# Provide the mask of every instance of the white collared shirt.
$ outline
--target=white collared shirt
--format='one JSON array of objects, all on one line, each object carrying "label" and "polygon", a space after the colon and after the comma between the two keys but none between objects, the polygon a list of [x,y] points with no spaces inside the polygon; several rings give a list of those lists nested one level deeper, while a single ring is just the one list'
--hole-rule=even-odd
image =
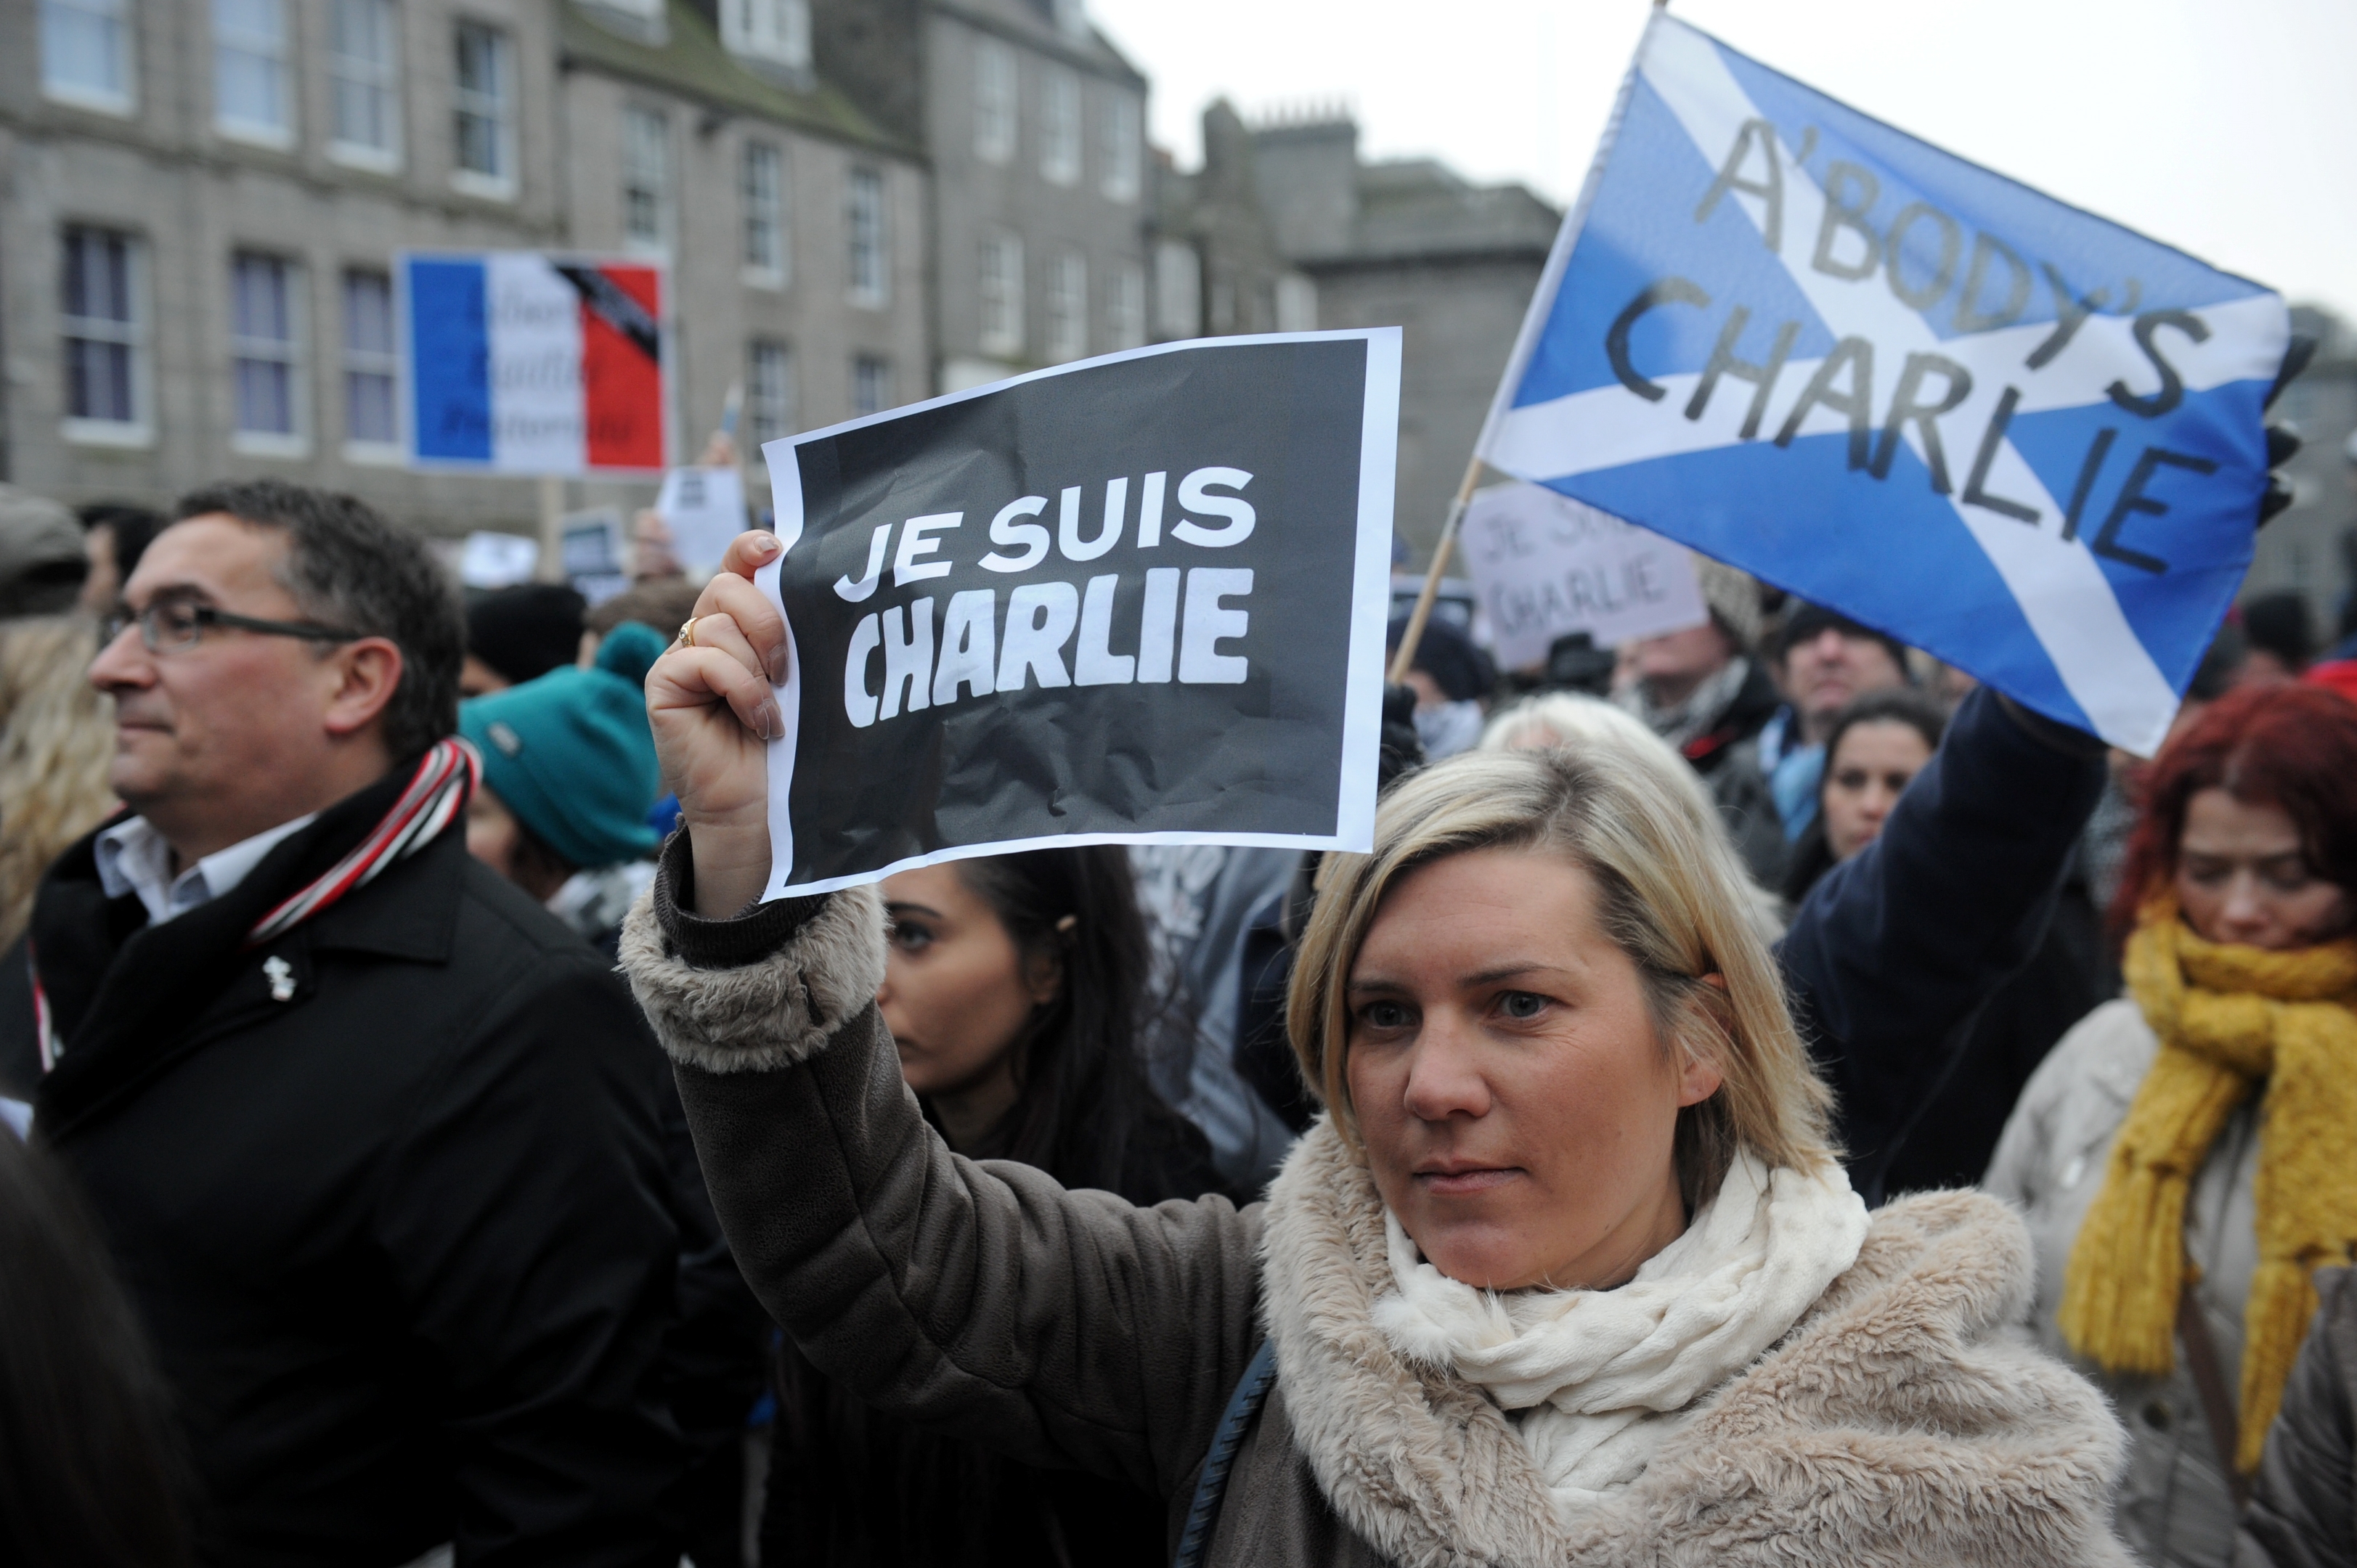
[{"label": "white collared shirt", "polygon": [[110,899],[135,891],[149,913],[151,924],[160,924],[236,888],[275,844],[310,824],[318,813],[313,811],[203,857],[176,876],[171,872],[172,852],[160,832],[141,817],[134,817],[98,834],[94,857],[102,885]]}]

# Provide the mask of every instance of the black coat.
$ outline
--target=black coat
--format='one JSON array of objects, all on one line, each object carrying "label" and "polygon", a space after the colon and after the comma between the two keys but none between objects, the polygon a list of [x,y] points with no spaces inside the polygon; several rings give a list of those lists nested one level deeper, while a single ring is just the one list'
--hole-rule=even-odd
[{"label": "black coat", "polygon": [[1952,719],[1939,750],[1902,793],[1876,840],[1819,878],[1799,908],[1779,951],[1804,1036],[1837,1099],[1837,1131],[1852,1181],[1871,1206],[1881,1203],[1894,1160],[1961,1060],[1969,1034],[1961,1026],[2039,952],[2061,897],[2073,850],[2106,776],[2100,741],[2006,705],[1986,686],[1969,693]]},{"label": "black coat", "polygon": [[[550,914],[468,856],[455,830],[263,948],[242,951],[242,936],[264,910],[327,868],[380,818],[399,779],[362,790],[276,847],[236,889],[158,927],[135,897],[106,899],[87,838],[53,866],[38,897],[32,936],[64,1050],[42,1079],[28,1018],[0,1018],[0,1063],[17,1088],[35,1083],[36,1129],[84,1186],[172,1387],[206,1493],[205,1556],[241,1564],[398,1564],[450,1540],[459,1564],[675,1563],[676,1540],[656,1506],[687,1459],[665,1404],[663,1339],[672,1322],[679,1238],[660,1125],[659,1066],[624,984]],[[274,1001],[264,964],[275,957],[292,972],[293,995]]]}]

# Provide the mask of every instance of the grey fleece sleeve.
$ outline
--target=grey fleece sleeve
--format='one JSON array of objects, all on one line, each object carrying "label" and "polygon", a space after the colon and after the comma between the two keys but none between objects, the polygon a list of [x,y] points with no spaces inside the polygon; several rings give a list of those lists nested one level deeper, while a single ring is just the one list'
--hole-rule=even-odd
[{"label": "grey fleece sleeve", "polygon": [[620,950],[634,990],[670,1053],[712,1198],[742,1272],[759,1297],[817,1368],[879,1409],[993,1447],[1020,1463],[1082,1468],[1184,1500],[1228,1396],[1257,1343],[1259,1209],[1238,1211],[1219,1197],[1139,1209],[1107,1193],[1067,1191],[1031,1167],[954,1156],[923,1120],[872,998],[884,967],[882,905],[870,887],[710,922],[689,916],[683,837],[666,849],[661,875],[629,919]]}]

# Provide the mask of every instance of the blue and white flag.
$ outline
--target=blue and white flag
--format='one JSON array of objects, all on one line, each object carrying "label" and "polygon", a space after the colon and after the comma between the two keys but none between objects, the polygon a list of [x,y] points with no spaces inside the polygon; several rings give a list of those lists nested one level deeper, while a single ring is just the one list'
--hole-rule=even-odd
[{"label": "blue and white flag", "polygon": [[1669,536],[1934,653],[2038,710],[2142,755],[2154,751],[2247,568],[2266,470],[2262,408],[2288,344],[2288,312],[2278,295],[1924,144],[1801,84],[1657,11],[1587,188],[1558,239],[1480,441],[1488,463]]}]

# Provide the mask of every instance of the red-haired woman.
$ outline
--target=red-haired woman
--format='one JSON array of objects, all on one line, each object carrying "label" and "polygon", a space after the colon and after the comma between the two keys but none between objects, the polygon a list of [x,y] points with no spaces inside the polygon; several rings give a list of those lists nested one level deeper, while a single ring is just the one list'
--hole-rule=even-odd
[{"label": "red-haired woman", "polygon": [[2148,1563],[2221,1565],[2233,1552],[2234,1517],[2317,1303],[2311,1273],[2349,1260],[2357,1238],[2357,703],[2319,687],[2280,685],[2229,693],[2169,745],[2154,766],[2113,918],[2126,932],[2126,997],[2098,1008],[2063,1039],[2025,1088],[1985,1185],[2025,1208],[2039,1256],[2038,1326],[2052,1345],[2071,1350],[2104,1383],[2130,1430],[2134,1454],[2117,1504],[2120,1534]]}]

